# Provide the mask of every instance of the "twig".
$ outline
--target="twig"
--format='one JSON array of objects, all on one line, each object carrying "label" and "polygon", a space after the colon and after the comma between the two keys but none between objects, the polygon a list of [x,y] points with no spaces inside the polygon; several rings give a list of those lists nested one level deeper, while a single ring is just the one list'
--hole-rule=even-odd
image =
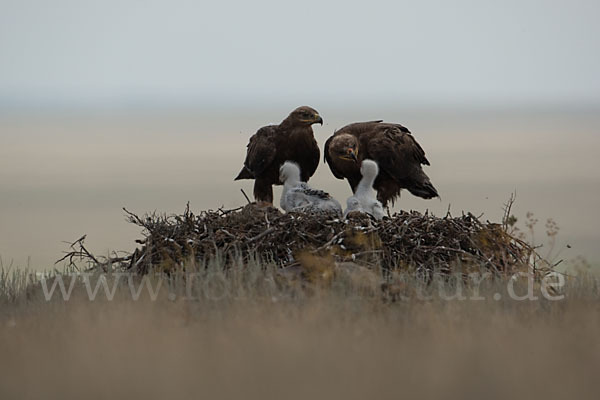
[{"label": "twig", "polygon": [[226,209],[220,208],[218,210],[222,215],[226,215],[230,213],[238,211],[244,208],[245,207],[241,206],[236,208],[224,210]]},{"label": "twig", "polygon": [[240,190],[246,199],[249,205],[250,204],[252,203],[249,198],[246,194],[244,190],[242,189],[240,189]]},{"label": "twig", "polygon": [[502,224],[503,228],[505,231],[508,229],[509,221],[511,214],[512,208],[516,200],[516,191],[512,192],[508,200],[504,205],[504,211],[502,220]]},{"label": "twig", "polygon": [[84,235],[77,240],[69,244],[72,251],[67,252],[64,256],[55,262],[55,265],[63,261],[68,259],[70,266],[76,266],[75,259],[85,260],[85,259],[93,261],[94,266],[100,266],[106,273],[106,263],[102,263],[91,253],[87,249],[83,244],[87,236],[88,235]]},{"label": "twig", "polygon": [[324,249],[328,247],[332,244],[340,237],[346,232],[342,231],[335,235],[327,242],[323,245],[316,249],[314,252],[317,252]]},{"label": "twig", "polygon": [[276,228],[272,227],[253,237],[247,241],[247,243],[251,243],[256,241],[269,234],[275,231],[275,229]]},{"label": "twig", "polygon": [[132,219],[136,221],[138,225],[145,227],[147,227],[146,226],[145,222],[140,219],[137,215],[129,211],[124,207],[123,206],[123,211]]}]

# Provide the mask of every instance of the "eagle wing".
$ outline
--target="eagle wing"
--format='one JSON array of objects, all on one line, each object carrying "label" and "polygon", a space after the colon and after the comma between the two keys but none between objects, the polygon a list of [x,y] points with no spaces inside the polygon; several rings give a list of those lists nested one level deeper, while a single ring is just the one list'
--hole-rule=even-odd
[{"label": "eagle wing", "polygon": [[265,172],[275,159],[276,153],[276,146],[274,140],[275,140],[276,126],[266,126],[258,130],[256,134],[251,137],[247,147],[247,155],[244,164],[253,174],[256,178]]},{"label": "eagle wing", "polygon": [[306,182],[313,176],[317,169],[320,161],[320,150],[317,141],[312,137],[310,142],[310,146],[308,147],[306,152],[307,154],[305,160],[300,161],[301,166],[303,169],[301,172],[302,180]]},{"label": "eagle wing", "polygon": [[384,120],[372,120],[374,121],[357,122],[349,124],[335,131],[334,134],[350,133],[358,137],[362,133],[369,130],[374,129],[381,124]]},{"label": "eagle wing", "polygon": [[421,169],[420,164],[429,165],[429,163],[422,148],[410,133],[395,124],[390,124],[370,138],[368,142],[368,152],[370,157],[377,161],[381,169],[392,177],[402,179],[409,177],[417,169]]}]

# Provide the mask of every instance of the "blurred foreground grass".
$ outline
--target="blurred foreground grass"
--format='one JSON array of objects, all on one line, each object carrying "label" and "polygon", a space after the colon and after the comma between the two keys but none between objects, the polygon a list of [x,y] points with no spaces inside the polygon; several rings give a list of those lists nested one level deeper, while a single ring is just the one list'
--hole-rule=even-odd
[{"label": "blurred foreground grass", "polygon": [[[552,301],[541,295],[538,283],[532,287],[538,300],[514,300],[507,295],[508,277],[485,280],[477,290],[473,284],[447,280],[441,293],[434,279],[428,283],[414,276],[396,282],[400,296],[382,296],[382,273],[351,264],[342,264],[331,274],[320,270],[314,279],[295,279],[294,274],[283,276],[276,267],[253,262],[229,269],[216,259],[209,264],[180,275],[146,277],[146,283],[156,290],[156,298],[144,287],[138,300],[133,300],[131,288],[138,289],[141,277],[78,275],[69,301],[63,301],[58,288],[51,300],[47,302],[38,276],[16,271],[0,273],[0,398],[158,398],[345,398],[489,398],[596,398],[600,385],[597,374],[600,369],[600,295],[598,278],[584,273],[568,279],[560,292],[564,299]],[[85,285],[86,278],[92,289],[104,281],[110,290],[118,278],[113,301],[107,299],[102,285],[94,301],[90,301]],[[526,292],[528,283],[519,281],[512,289],[521,296]],[[444,296],[457,293],[459,286],[466,300],[444,300]],[[54,277],[46,276],[49,287]],[[71,279],[65,274],[67,289]]]}]

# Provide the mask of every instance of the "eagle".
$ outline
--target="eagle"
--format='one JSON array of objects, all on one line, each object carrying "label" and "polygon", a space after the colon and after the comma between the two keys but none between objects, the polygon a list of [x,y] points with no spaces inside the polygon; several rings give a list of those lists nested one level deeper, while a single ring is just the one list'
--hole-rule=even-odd
[{"label": "eagle", "polygon": [[347,200],[347,208],[344,214],[345,218],[350,212],[357,212],[366,213],[372,216],[377,220],[381,220],[385,215],[382,203],[376,199],[373,187],[373,184],[377,176],[379,171],[377,163],[374,160],[364,159],[361,164],[360,170],[362,177],[353,196],[349,197]]},{"label": "eagle", "polygon": [[281,197],[280,204],[281,208],[287,212],[294,211],[332,211],[340,215],[342,210],[340,203],[336,200],[328,193],[322,190],[312,188],[306,183],[300,180],[301,171],[297,164],[287,161],[280,167],[280,179],[284,185]]},{"label": "eagle", "polygon": [[247,152],[243,168],[234,180],[247,179],[254,179],[254,199],[260,203],[273,203],[273,194],[272,185],[280,185],[280,167],[286,161],[291,161],[297,163],[301,171],[301,181],[307,182],[317,169],[320,157],[320,151],[312,130],[312,125],[316,123],[323,124],[323,120],[316,110],[307,106],[301,106],[292,111],[279,125],[269,125],[261,128],[251,137],[247,146]]},{"label": "eagle", "polygon": [[334,176],[340,179],[347,179],[354,194],[362,177],[360,168],[362,160],[367,159],[375,160],[379,167],[379,173],[373,185],[377,193],[377,199],[386,207],[389,202],[393,203],[400,195],[401,189],[407,189],[411,194],[425,199],[429,199],[440,196],[421,166],[430,164],[424,151],[405,126],[394,123],[386,123],[379,120],[375,121],[352,123],[338,130],[326,141],[324,150],[325,161],[329,166]]}]

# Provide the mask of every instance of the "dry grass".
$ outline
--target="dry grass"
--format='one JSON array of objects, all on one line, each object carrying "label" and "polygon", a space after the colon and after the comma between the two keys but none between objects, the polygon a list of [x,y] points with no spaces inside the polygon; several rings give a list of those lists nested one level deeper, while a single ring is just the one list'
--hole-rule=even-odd
[{"label": "dry grass", "polygon": [[[47,287],[63,278],[67,288],[73,278],[73,291],[68,302],[62,299],[57,288],[51,300],[45,297],[41,276],[0,268],[0,398],[97,399],[110,398],[289,398],[394,399],[398,398],[595,399],[600,390],[597,374],[600,366],[600,279],[582,270],[578,275],[565,277],[564,286],[545,295],[544,274],[553,264],[544,261],[514,228],[508,206],[504,224],[482,223],[469,214],[458,218],[402,213],[378,223],[362,216],[345,222],[325,216],[307,218],[248,207],[240,210],[209,212],[168,217],[130,218],[145,229],[142,247],[130,255],[101,259],[89,253],[80,239],[66,259],[90,262],[93,270],[75,268],[44,276]],[[158,291],[154,299],[145,286],[138,301],[132,293],[144,282]],[[531,282],[526,279],[511,280],[510,273],[534,270]],[[516,300],[510,290],[522,297],[529,289],[536,300]],[[92,302],[89,293],[99,283],[100,292]],[[555,238],[557,229],[548,224],[548,237]],[[114,287],[114,299],[107,297],[102,282],[109,291]],[[549,296],[565,296],[558,300],[549,300]]]},{"label": "dry grass", "polygon": [[[195,268],[203,273],[193,282],[197,300],[168,300],[165,291],[153,302],[143,295],[140,301],[131,300],[126,284],[119,286],[114,301],[108,301],[101,295],[92,303],[86,297],[84,288],[78,283],[73,296],[67,303],[56,297],[46,303],[38,284],[21,285],[23,274],[2,274],[0,301],[0,398],[183,398],[342,398],[488,398],[596,398],[600,388],[596,373],[600,368],[600,298],[597,277],[583,276],[567,280],[564,300],[551,302],[542,298],[537,301],[493,300],[491,294],[505,290],[506,280],[494,278],[479,288],[486,301],[445,301],[435,296],[430,300],[420,300],[413,290],[432,288],[416,279],[405,282],[414,293],[404,301],[391,301],[379,292],[382,274],[355,265],[337,264],[329,276],[319,269],[313,270],[313,279],[298,279],[282,273],[275,265],[225,265],[214,259],[209,265]],[[183,276],[171,275],[165,283],[179,296],[184,290]]]}]

